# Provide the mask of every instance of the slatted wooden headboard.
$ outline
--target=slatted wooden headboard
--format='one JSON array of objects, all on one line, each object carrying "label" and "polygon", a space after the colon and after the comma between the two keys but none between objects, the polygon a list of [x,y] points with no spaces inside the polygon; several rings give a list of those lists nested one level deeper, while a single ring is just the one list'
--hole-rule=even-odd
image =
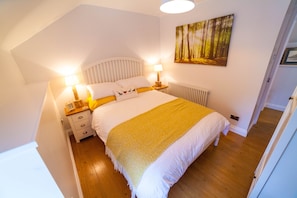
[{"label": "slatted wooden headboard", "polygon": [[86,83],[89,84],[108,82],[113,82],[122,79],[129,78],[137,76],[142,76],[143,74],[143,61],[135,58],[125,57],[115,57],[117,58],[113,58],[102,60],[94,64],[84,67],[82,67],[82,72]]}]

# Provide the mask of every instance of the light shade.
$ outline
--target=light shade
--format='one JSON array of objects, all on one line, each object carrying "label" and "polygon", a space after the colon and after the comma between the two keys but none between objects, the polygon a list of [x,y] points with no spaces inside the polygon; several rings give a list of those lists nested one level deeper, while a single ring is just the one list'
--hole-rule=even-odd
[{"label": "light shade", "polygon": [[79,83],[78,79],[76,75],[71,75],[73,76],[69,76],[65,77],[65,83],[67,86],[71,86],[75,85]]},{"label": "light shade", "polygon": [[161,64],[158,64],[154,66],[154,70],[158,72],[161,71],[163,71],[163,68]]},{"label": "light shade", "polygon": [[155,83],[156,88],[157,87],[161,87],[162,84],[160,80],[160,72],[164,70],[163,69],[162,64],[156,64],[158,65],[154,65],[154,69],[157,73],[157,81]]},{"label": "light shade", "polygon": [[187,12],[193,9],[195,6],[194,0],[162,0],[162,5],[160,6],[160,10],[165,13],[174,14],[182,13]]},{"label": "light shade", "polygon": [[76,108],[81,107],[82,103],[82,102],[79,98],[75,84],[76,86],[79,82],[79,81],[76,75],[71,75],[73,76],[69,76],[65,77],[65,84],[68,86],[72,86],[72,90],[74,95],[75,101],[79,103],[75,104]]}]

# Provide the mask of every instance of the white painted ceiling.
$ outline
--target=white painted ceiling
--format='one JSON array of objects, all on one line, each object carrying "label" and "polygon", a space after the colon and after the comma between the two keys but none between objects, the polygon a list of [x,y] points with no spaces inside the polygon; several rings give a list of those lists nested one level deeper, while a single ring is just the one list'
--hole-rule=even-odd
[{"label": "white painted ceiling", "polygon": [[9,51],[19,44],[31,37],[77,6],[84,4],[92,5],[134,12],[155,16],[161,16],[162,14],[159,9],[160,4],[160,0],[0,0],[0,22],[1,26],[0,33],[0,40],[1,48]]},{"label": "white painted ceiling", "polygon": [[[140,13],[159,17],[164,14],[160,12],[159,8],[161,0],[0,0],[0,22],[1,26],[0,31],[0,48],[4,50],[9,51],[21,43],[25,41],[61,17],[74,8],[80,5],[85,4],[122,10]],[[290,40],[290,42],[297,42],[296,38]],[[204,0],[195,0],[196,4]],[[296,33],[296,28],[292,31]]]}]

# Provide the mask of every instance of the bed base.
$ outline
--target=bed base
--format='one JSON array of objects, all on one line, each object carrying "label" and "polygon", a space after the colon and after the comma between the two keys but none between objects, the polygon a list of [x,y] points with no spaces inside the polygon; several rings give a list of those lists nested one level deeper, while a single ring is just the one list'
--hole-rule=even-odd
[{"label": "bed base", "polygon": [[218,134],[215,139],[214,144],[214,146],[218,146],[218,145],[220,138],[220,134]]},{"label": "bed base", "polygon": [[[138,76],[143,76],[143,61],[134,58],[120,57],[116,58],[106,59],[91,65],[82,67],[82,72],[84,77],[85,83],[90,84],[108,82],[112,82],[123,79]],[[220,132],[217,135],[204,144],[204,148],[196,155],[196,160],[213,142],[217,147],[220,139]],[[207,105],[208,90],[203,90],[203,98],[202,96],[203,104],[201,105]],[[195,102],[197,101],[192,101]],[[196,102],[199,103],[201,102]]]}]

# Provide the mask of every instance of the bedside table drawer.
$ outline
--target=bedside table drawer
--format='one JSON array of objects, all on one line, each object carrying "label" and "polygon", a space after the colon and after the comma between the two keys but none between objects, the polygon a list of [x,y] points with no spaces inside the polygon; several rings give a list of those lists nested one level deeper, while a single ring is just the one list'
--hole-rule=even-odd
[{"label": "bedside table drawer", "polygon": [[86,128],[86,127],[90,127],[90,123],[88,119],[84,119],[84,120],[77,122],[74,123],[75,128],[76,130],[80,130]]},{"label": "bedside table drawer", "polygon": [[89,116],[90,112],[88,111],[83,111],[85,112],[78,113],[71,116],[71,118],[73,122],[77,122],[85,119],[89,119]]},{"label": "bedside table drawer", "polygon": [[73,134],[77,143],[81,141],[80,140],[85,138],[91,136],[91,135],[96,136],[96,135],[95,131],[91,128],[91,113],[88,107],[82,107],[84,108],[74,110],[74,112],[72,113],[66,113],[66,115],[70,124]]},{"label": "bedside table drawer", "polygon": [[89,136],[94,135],[94,131],[90,128],[92,127],[87,127],[87,128],[80,130],[76,131],[75,138],[78,138],[76,139],[80,140]]}]

